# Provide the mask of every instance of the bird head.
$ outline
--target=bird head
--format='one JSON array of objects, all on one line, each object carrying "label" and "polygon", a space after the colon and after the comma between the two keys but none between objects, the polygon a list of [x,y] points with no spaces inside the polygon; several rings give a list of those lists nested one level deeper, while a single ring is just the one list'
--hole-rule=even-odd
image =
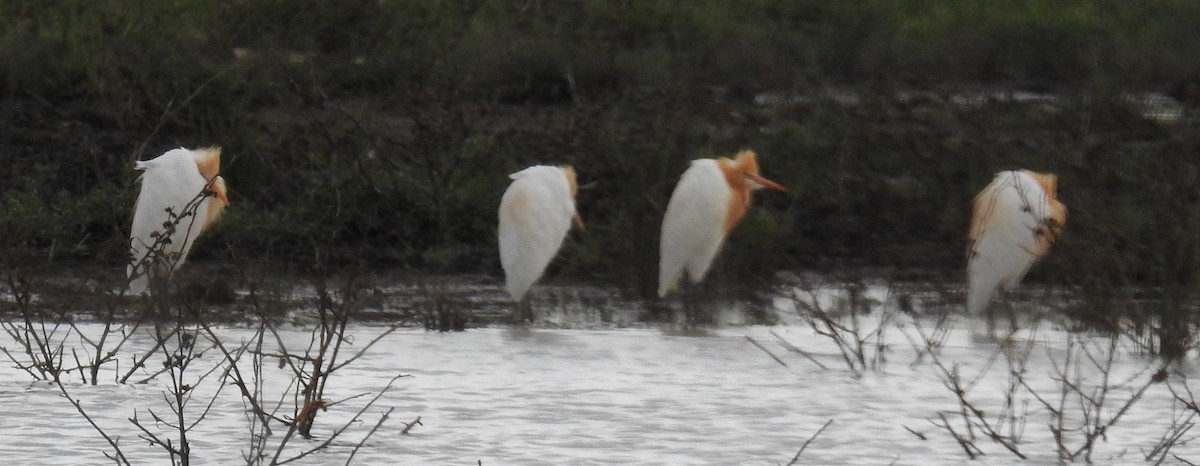
[{"label": "bird head", "polygon": [[577,177],[576,172],[573,167],[568,165],[565,165],[560,167],[564,174],[564,175],[567,180],[569,185],[572,198],[576,197],[578,188]]},{"label": "bird head", "polygon": [[221,148],[214,146],[193,151],[193,156],[199,171],[208,184],[208,188],[213,193],[214,201],[210,203],[205,224],[210,224],[214,222],[228,205],[227,188],[224,178],[220,176],[220,160]]},{"label": "bird head", "polygon": [[786,188],[778,184],[759,175],[759,167],[756,154],[753,150],[742,150],[735,157],[734,164],[742,179],[751,190],[757,190],[765,187],[780,191],[786,192]]},{"label": "bird head", "polygon": [[[560,167],[564,174],[564,175],[568,182],[572,199],[576,198],[578,189],[578,185],[576,172],[572,166],[566,165]],[[576,211],[572,218],[574,224],[581,230],[585,230],[583,220]]]},{"label": "bird head", "polygon": [[225,181],[223,177],[217,175],[212,181],[210,185],[210,189],[215,197],[215,201],[210,204],[208,212],[209,223],[213,222],[223,211],[229,204],[227,193],[227,189]]},{"label": "bird head", "polygon": [[1057,176],[1053,174],[1037,172],[1026,170],[1024,172],[1034,179],[1041,187],[1045,194],[1050,211],[1046,223],[1050,228],[1052,237],[1057,237],[1065,225],[1067,217],[1067,207],[1057,200]]}]

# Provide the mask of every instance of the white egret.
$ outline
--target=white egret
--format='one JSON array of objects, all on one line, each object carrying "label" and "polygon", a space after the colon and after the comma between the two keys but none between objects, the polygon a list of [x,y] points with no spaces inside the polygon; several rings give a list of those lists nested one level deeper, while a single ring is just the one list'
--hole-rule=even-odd
[{"label": "white egret", "polygon": [[147,292],[150,280],[167,277],[183,263],[199,234],[214,223],[228,204],[225,180],[220,175],[220,147],[192,150],[181,148],[171,150],[151,160],[136,162],[135,169],[144,172],[140,177],[141,189],[135,206],[130,239],[131,262],[127,269],[130,294],[141,294]]},{"label": "white egret", "polygon": [[518,320],[531,319],[526,296],[533,284],[539,280],[546,268],[561,246],[573,222],[582,229],[583,223],[576,211],[575,202],[577,187],[576,173],[572,167],[532,166],[508,176],[513,180],[502,196],[498,214],[499,219],[498,234],[501,263],[505,273],[507,290],[520,309]]},{"label": "white egret", "polygon": [[660,268],[658,294],[661,298],[676,288],[685,273],[692,283],[699,283],[704,277],[728,233],[744,215],[750,205],[752,191],[765,187],[786,192],[784,187],[759,175],[759,168],[755,151],[743,150],[733,159],[726,158],[694,160],[681,177],[670,198],[663,221],[660,242]]},{"label": "white egret", "polygon": [[[1057,200],[1055,175],[1021,170],[999,172],[988,186],[975,198],[969,237],[967,272],[968,288],[967,306],[969,315],[978,316],[987,311],[990,303],[1002,289],[1005,293],[1015,288],[1032,265],[1045,255],[1065,224],[1067,208]],[[988,334],[992,331],[992,314],[988,313]]]}]

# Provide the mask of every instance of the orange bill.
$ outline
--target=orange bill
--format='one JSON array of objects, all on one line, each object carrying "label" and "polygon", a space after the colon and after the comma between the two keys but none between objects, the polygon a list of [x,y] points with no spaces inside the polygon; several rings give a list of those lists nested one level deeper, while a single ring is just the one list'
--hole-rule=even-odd
[{"label": "orange bill", "polygon": [[759,175],[751,173],[746,173],[745,177],[764,187],[769,188],[780,191],[784,192],[788,191],[784,187],[778,184]]}]

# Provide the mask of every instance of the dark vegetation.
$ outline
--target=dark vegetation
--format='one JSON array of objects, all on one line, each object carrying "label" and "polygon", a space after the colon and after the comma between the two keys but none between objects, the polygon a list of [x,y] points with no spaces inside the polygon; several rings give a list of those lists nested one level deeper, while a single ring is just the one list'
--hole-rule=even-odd
[{"label": "dark vegetation", "polygon": [[[1200,43],[1189,39],[1200,26],[1200,3],[1184,0],[1147,2],[1017,0],[984,2],[768,0],[701,0],[199,1],[144,2],[0,0],[0,250],[8,267],[122,266],[135,187],[132,163],[178,146],[221,145],[232,207],[192,252],[194,262],[248,261],[283,270],[302,270],[317,261],[425,273],[499,273],[495,242],[495,210],[510,173],[534,163],[570,163],[580,175],[579,207],[589,229],[572,235],[549,273],[557,278],[614,285],[643,296],[653,295],[660,216],[671,189],[690,159],[757,149],[766,175],[790,188],[789,194],[764,193],[731,238],[710,279],[726,289],[762,285],[777,271],[871,267],[911,278],[959,279],[971,198],[999,170],[1021,167],[1058,173],[1061,199],[1071,210],[1064,238],[1029,278],[1079,289],[1078,317],[1094,326],[1109,326],[1112,316],[1168,317],[1156,332],[1181,342],[1190,336],[1200,248],[1200,138],[1193,110],[1200,101]],[[1135,95],[1163,92],[1185,105],[1182,117],[1169,122],[1149,118]],[[1149,297],[1160,306],[1124,306],[1122,300]],[[1031,92],[1037,99],[1006,98],[1016,92]]]},{"label": "dark vegetation", "polygon": [[[1059,174],[1060,199],[1071,209],[1065,234],[1027,280],[1070,292],[1052,305],[1082,328],[1109,330],[1108,340],[1073,336],[1054,377],[1058,401],[1026,375],[1027,348],[1000,345],[1010,379],[1000,411],[984,411],[988,398],[937,353],[946,334],[945,312],[928,333],[914,317],[918,359],[928,358],[962,410],[930,420],[975,458],[989,439],[1021,459],[1027,453],[1010,427],[1029,418],[1013,402],[1024,398],[1050,414],[1060,460],[1090,459],[1093,446],[1150,385],[1165,380],[1186,414],[1145,458],[1167,458],[1200,412],[1186,375],[1149,370],[1128,384],[1107,378],[1119,338],[1131,338],[1171,360],[1195,348],[1200,257],[1200,41],[1200,3],[1190,0],[829,1],[825,0],[468,0],[220,1],[0,0],[0,290],[0,325],[15,343],[4,355],[34,379],[52,381],[111,447],[110,459],[128,465],[112,426],[97,425],[63,382],[160,383],[164,404],[137,407],[131,420],[148,443],[179,465],[190,462],[189,430],[209,412],[195,386],[237,389],[249,420],[247,464],[269,463],[322,451],[351,425],[365,422],[383,387],[341,428],[320,413],[336,403],[323,393],[330,376],[365,353],[375,341],[355,343],[346,326],[380,299],[368,275],[376,270],[412,274],[423,298],[407,318],[433,329],[463,328],[473,317],[457,313],[462,293],[446,274],[498,275],[494,213],[509,174],[534,163],[570,163],[580,174],[579,207],[588,231],[572,233],[550,272],[552,278],[611,286],[648,299],[654,292],[660,218],[671,189],[690,159],[756,149],[767,176],[789,187],[788,194],[764,193],[731,238],[708,280],[720,290],[762,290],[781,271],[816,271],[850,287],[849,309],[824,309],[791,296],[816,333],[833,339],[852,373],[876,370],[887,359],[883,333],[900,316],[873,309],[862,295],[864,275],[881,275],[894,285],[913,280],[960,281],[971,198],[1000,169],[1026,168]],[[216,228],[201,237],[187,269],[206,277],[136,302],[120,292],[135,185],[134,163],[175,147],[222,146],[232,205]],[[309,347],[285,347],[277,331],[289,321],[284,297],[293,284],[312,286]],[[209,325],[239,316],[213,316],[204,303],[229,304],[257,333],[239,344],[221,340]],[[130,335],[153,326],[154,347],[123,366],[117,363]],[[73,311],[93,307],[104,324],[100,339],[83,338]],[[261,384],[258,374],[276,363],[293,377],[284,387]],[[1156,118],[1145,94],[1170,96],[1171,118]],[[388,408],[349,453],[349,461],[393,412]],[[1096,393],[1079,374],[1092,368],[1104,376]],[[218,355],[219,376],[198,358],[206,350]],[[85,276],[81,290],[55,278],[63,274]],[[67,342],[87,342],[67,357]]]}]

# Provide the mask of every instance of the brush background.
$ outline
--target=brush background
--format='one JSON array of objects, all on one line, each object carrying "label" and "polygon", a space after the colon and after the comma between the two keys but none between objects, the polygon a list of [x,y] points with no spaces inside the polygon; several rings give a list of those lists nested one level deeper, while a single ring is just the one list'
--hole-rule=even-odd
[{"label": "brush background", "polygon": [[[510,173],[535,163],[573,164],[580,175],[579,209],[589,229],[571,235],[547,277],[615,286],[644,298],[654,295],[659,222],[671,189],[690,159],[731,154],[744,147],[759,151],[764,175],[790,188],[788,194],[760,193],[745,221],[734,231],[710,278],[715,288],[735,291],[762,288],[780,270],[880,269],[901,278],[960,280],[971,199],[999,169],[1025,168],[1059,174],[1060,199],[1071,209],[1065,233],[1046,261],[1026,278],[1082,292],[1081,317],[1144,311],[1110,303],[1128,287],[1145,288],[1160,305],[1148,311],[1186,324],[1200,260],[1200,142],[1193,110],[1200,100],[1200,42],[1189,39],[1200,27],[1200,3],[1184,0],[1147,2],[1028,0],[999,2],[752,0],[738,2],[653,0],[239,1],[128,2],[79,0],[40,2],[0,0],[0,250],[8,267],[122,266],[136,185],[132,162],[178,147],[222,145],[232,208],[192,251],[194,263],[252,261],[286,270],[303,269],[315,261],[426,273],[499,275],[494,213]],[[1148,91],[1169,95],[1185,106],[1183,117],[1167,123],[1148,118],[1134,96]],[[987,97],[1014,91],[1033,92],[1044,99],[1024,102]]]}]

